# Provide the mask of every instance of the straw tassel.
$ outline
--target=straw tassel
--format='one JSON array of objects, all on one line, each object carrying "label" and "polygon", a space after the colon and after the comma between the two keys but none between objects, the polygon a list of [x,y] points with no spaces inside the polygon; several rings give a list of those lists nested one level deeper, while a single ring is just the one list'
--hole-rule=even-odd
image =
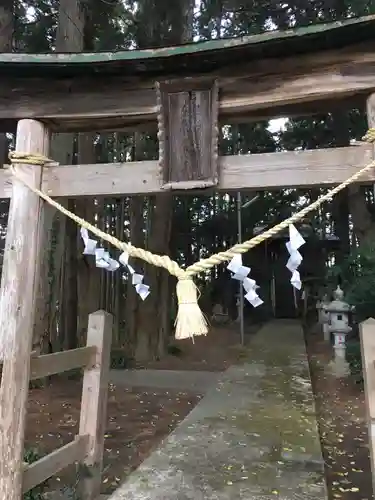
[{"label": "straw tassel", "polygon": [[175,338],[179,340],[189,338],[194,339],[194,336],[205,335],[208,333],[208,325],[205,317],[198,304],[198,290],[191,277],[183,277],[178,280],[176,289],[177,293],[178,306],[178,310],[175,327]]}]

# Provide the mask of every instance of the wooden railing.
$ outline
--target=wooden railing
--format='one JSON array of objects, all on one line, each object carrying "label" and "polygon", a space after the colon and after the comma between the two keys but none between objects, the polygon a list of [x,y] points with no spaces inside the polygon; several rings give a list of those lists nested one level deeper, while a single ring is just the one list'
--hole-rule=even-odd
[{"label": "wooden railing", "polygon": [[45,355],[31,357],[30,379],[36,379],[78,368],[84,367],[79,433],[73,441],[47,455],[32,464],[23,464],[22,479],[22,491],[24,494],[71,464],[77,462],[89,468],[80,482],[80,498],[87,500],[96,500],[100,496],[101,475],[105,427],[112,328],[112,316],[104,311],[97,311],[89,316],[87,340],[86,347]]},{"label": "wooden railing", "polygon": [[360,324],[360,336],[362,360],[362,368],[363,372],[367,421],[368,423],[369,444],[371,467],[373,491],[375,495],[375,318],[370,318]]}]

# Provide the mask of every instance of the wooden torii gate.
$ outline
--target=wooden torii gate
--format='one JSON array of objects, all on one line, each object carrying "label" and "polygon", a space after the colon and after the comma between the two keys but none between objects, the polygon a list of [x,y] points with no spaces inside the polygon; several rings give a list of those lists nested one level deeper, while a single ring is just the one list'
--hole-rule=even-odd
[{"label": "wooden torii gate", "polygon": [[[236,39],[219,40],[162,49],[96,54],[0,54],[0,130],[13,132],[18,121],[16,151],[49,156],[50,131],[64,132],[145,128],[159,130],[159,160],[112,164],[52,166],[15,165],[17,176],[53,197],[155,194],[164,192],[254,190],[288,187],[327,186],[342,182],[374,158],[372,145],[363,144],[345,148],[237,156],[218,156],[218,131],[221,124],[331,111],[343,107],[367,105],[369,126],[375,127],[375,16]],[[95,400],[91,410],[91,427],[83,423],[81,436],[68,449],[64,447],[38,462],[33,468],[25,469],[22,463],[27,395],[31,371],[45,375],[53,358],[41,356],[31,357],[32,327],[39,266],[42,258],[43,201],[7,170],[0,172],[0,197],[11,198],[5,256],[2,275],[0,307],[0,337],[5,348],[0,398],[0,499],[21,500],[26,478],[44,469],[41,480],[65,467],[69,461],[79,460],[100,469],[102,450],[105,391],[100,396],[98,386],[107,384],[105,378],[99,376]],[[95,351],[85,348],[85,354],[59,353],[60,368],[85,365],[98,367],[106,357],[97,344]],[[102,312],[93,320],[94,331],[110,329],[110,320]],[[84,499],[92,500],[99,495],[100,480],[85,488]],[[374,183],[374,172],[361,178],[361,183]]]}]

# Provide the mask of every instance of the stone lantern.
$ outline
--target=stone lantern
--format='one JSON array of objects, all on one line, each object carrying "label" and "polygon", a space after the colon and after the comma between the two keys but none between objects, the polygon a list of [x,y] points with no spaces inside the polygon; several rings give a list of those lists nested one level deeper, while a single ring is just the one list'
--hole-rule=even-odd
[{"label": "stone lantern", "polygon": [[333,294],[334,300],[324,307],[329,316],[328,330],[330,335],[332,333],[334,337],[334,359],[330,364],[333,374],[338,377],[344,377],[350,374],[349,365],[346,360],[346,339],[347,335],[352,329],[349,323],[349,317],[352,307],[344,301],[344,293],[339,285]]}]

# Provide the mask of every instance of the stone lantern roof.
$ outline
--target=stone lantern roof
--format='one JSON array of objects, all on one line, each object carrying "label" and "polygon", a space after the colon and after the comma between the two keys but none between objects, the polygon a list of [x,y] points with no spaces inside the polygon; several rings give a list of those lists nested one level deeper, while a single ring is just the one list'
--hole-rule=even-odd
[{"label": "stone lantern roof", "polygon": [[334,300],[327,304],[325,308],[328,312],[345,313],[349,313],[352,309],[352,308],[348,303],[343,300],[344,298],[344,293],[340,286],[337,286],[336,290],[333,292]]}]

